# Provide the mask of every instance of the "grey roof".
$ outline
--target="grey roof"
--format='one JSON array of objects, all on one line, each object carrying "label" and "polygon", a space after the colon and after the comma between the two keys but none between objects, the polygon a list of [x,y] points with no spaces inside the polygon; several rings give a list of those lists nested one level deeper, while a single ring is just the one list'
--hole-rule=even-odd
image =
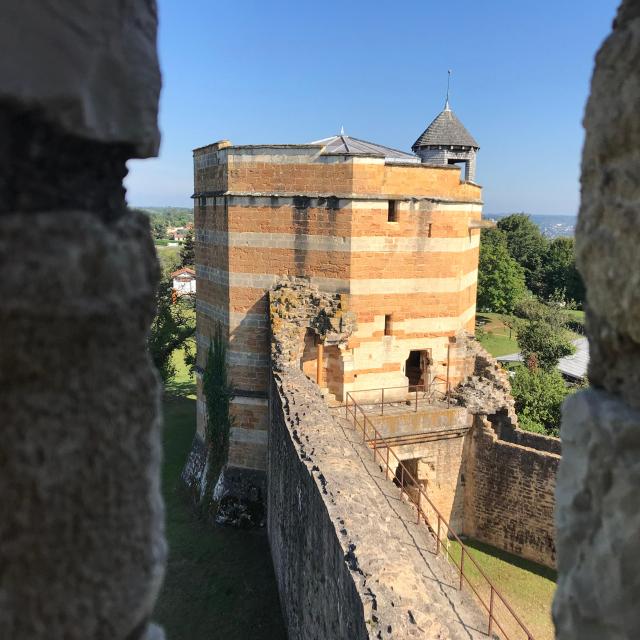
[{"label": "grey roof", "polygon": [[[589,360],[589,347],[588,340],[586,337],[572,341],[576,348],[576,352],[572,355],[561,358],[558,363],[557,368],[565,376],[578,380],[586,379]],[[513,362],[522,361],[522,356],[518,353],[515,353],[497,357],[496,359],[503,362]]]},{"label": "grey roof", "polygon": [[573,341],[576,348],[576,352],[569,356],[564,357],[559,360],[558,367],[562,374],[577,379],[586,379],[589,360],[589,345],[587,337]]},{"label": "grey roof", "polygon": [[413,150],[422,146],[446,146],[450,145],[470,147],[480,149],[478,144],[454,113],[450,109],[447,102],[444,110],[436,117],[416,141],[412,147]]},{"label": "grey roof", "polygon": [[372,155],[382,157],[388,160],[403,162],[421,163],[420,158],[413,153],[405,152],[374,143],[365,141],[342,134],[314,141],[309,144],[323,144],[325,147],[324,154],[351,155]]}]

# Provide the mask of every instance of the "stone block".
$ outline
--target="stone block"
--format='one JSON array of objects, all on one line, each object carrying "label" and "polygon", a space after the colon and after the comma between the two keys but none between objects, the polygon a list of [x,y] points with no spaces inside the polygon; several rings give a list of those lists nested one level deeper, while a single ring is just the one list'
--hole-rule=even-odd
[{"label": "stone block", "polygon": [[562,428],[563,456],[559,471],[556,495],[557,509],[556,515],[559,581],[553,608],[558,640],[606,638],[610,640],[629,640],[636,637],[640,628],[640,555],[638,551],[638,534],[640,527],[640,412],[629,407],[617,397],[606,392],[590,389],[571,396],[564,403]]},{"label": "stone block", "polygon": [[126,0],[118,2],[104,2],[100,0],[43,0],[37,3],[7,0],[2,5],[3,16],[0,22],[0,40],[3,44],[3,54],[0,58],[0,100],[37,113],[44,119],[67,133],[94,141],[131,145],[132,156],[143,158],[156,155],[160,137],[157,125],[157,109],[161,81],[156,49],[157,14],[155,0]]},{"label": "stone block", "polygon": [[0,286],[2,339],[0,347],[0,415],[4,416],[0,452],[0,567],[0,637],[15,640],[36,640],[48,638],[121,640],[143,636],[162,580],[166,553],[160,485],[160,394],[157,376],[152,367],[146,347],[147,332],[155,311],[155,292],[159,271],[146,217],[131,214],[108,223],[86,212],[68,211],[61,215],[55,213],[3,214],[0,218]]}]

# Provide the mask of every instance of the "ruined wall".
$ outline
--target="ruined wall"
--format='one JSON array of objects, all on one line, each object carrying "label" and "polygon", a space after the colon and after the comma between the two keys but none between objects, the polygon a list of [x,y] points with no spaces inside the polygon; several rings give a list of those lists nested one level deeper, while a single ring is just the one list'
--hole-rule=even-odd
[{"label": "ruined wall", "polygon": [[[303,447],[304,429],[290,431],[291,408],[287,405],[294,400],[293,396],[286,396],[274,380],[272,392],[270,444],[268,455],[268,528],[270,545],[286,627],[290,640],[325,638],[352,640],[369,638],[363,604],[345,557],[347,552],[339,538],[337,522],[333,521],[322,497],[323,487],[320,473],[315,473],[298,453],[295,446]],[[321,408],[323,401],[316,392],[315,399]],[[332,420],[327,414],[324,419]]]},{"label": "ruined wall", "polygon": [[554,567],[556,555],[554,513],[556,476],[560,459],[559,455],[501,440],[489,421],[480,416],[476,418],[466,458],[465,506],[463,532],[467,535],[501,549],[550,567]]},{"label": "ruined wall", "polygon": [[155,156],[160,140],[156,121],[160,80],[155,44],[156,2],[75,2],[68,0],[26,3],[11,1],[2,4],[0,74],[0,300],[0,414],[3,420],[0,453],[0,637],[15,640],[65,639],[144,640],[163,635],[149,620],[162,579],[166,554],[160,488],[160,386],[146,350],[146,337],[153,315],[159,271],[147,219],[127,211],[122,184],[128,158]]},{"label": "ruined wall", "polygon": [[468,359],[475,361],[472,373],[454,392],[454,398],[474,416],[473,427],[464,451],[464,519],[463,532],[467,535],[520,556],[551,567],[555,567],[555,528],[553,515],[555,504],[554,494],[561,451],[560,439],[519,430],[508,373],[476,340],[467,340]]},{"label": "ruined wall", "polygon": [[610,640],[629,640],[637,638],[640,630],[640,556],[637,551],[640,528],[640,404],[640,288],[638,284],[640,265],[638,212],[640,205],[640,5],[637,0],[625,0],[620,6],[612,32],[599,51],[584,121],[586,136],[583,153],[581,206],[576,235],[577,262],[587,289],[587,328],[591,357],[589,369],[590,389],[573,395],[564,403],[562,428],[563,458],[560,468],[557,491],[558,562],[559,578],[554,607],[554,619],[559,640],[606,638]]}]

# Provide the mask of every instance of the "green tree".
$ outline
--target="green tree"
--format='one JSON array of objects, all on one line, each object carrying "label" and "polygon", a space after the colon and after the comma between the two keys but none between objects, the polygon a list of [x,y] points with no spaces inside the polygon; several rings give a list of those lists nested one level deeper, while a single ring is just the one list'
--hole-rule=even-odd
[{"label": "green tree", "polygon": [[189,267],[193,268],[195,264],[195,247],[193,230],[191,227],[187,233],[180,249],[180,267]]},{"label": "green tree", "polygon": [[510,256],[524,269],[526,287],[536,295],[541,297],[544,293],[544,260],[548,245],[548,241],[542,234],[538,226],[524,213],[516,213],[499,220],[497,226],[505,235]]},{"label": "green tree", "polygon": [[174,378],[176,372],[172,360],[173,353],[180,348],[185,352],[185,361],[190,357],[192,348],[192,338],[195,333],[194,301],[191,296],[184,296],[174,299],[172,288],[172,281],[169,274],[165,273],[160,281],[156,296],[156,315],[151,326],[148,342],[149,353],[165,385]]},{"label": "green tree", "polygon": [[221,323],[217,322],[214,327],[213,335],[210,341],[205,369],[203,375],[203,392],[206,402],[207,411],[206,432],[206,443],[210,453],[210,465],[209,482],[216,482],[220,472],[227,459],[230,429],[232,425],[232,419],[230,413],[230,403],[233,397],[233,391],[228,378],[227,353],[227,344]]},{"label": "green tree", "polygon": [[524,363],[535,362],[542,370],[551,371],[557,366],[559,359],[575,352],[575,347],[570,339],[569,333],[555,316],[550,315],[547,319],[535,319],[521,325],[518,331],[517,340]]},{"label": "green tree", "polygon": [[525,366],[519,366],[511,383],[515,406],[521,428],[531,431],[555,436],[559,435],[561,416],[561,405],[565,398],[570,392],[560,372],[555,369],[548,370],[540,369],[530,369]]},{"label": "green tree", "polygon": [[477,304],[480,311],[491,311],[503,313],[510,313],[516,304],[526,293],[525,283],[523,270],[509,254],[505,235],[498,229],[482,230],[480,249]]},{"label": "green tree", "polygon": [[575,264],[575,243],[573,238],[561,237],[550,242],[544,263],[544,294],[547,299],[559,298],[565,303],[573,301],[580,305],[584,302],[585,294],[584,285]]}]

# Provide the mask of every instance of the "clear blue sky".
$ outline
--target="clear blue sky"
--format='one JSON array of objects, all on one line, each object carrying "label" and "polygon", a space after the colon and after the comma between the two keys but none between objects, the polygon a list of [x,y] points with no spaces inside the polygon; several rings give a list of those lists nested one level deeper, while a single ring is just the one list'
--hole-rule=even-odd
[{"label": "clear blue sky", "polygon": [[159,0],[159,47],[163,78],[160,114],[162,141],[159,159],[129,162],[128,199],[131,206],[191,206],[192,180],[192,148],[225,138],[237,144],[302,143],[333,135],[344,125],[346,134],[406,150],[443,107],[447,69],[452,68],[451,106],[481,146],[477,179],[484,187],[485,212],[576,213],[579,200],[579,165],[583,134],[581,123],[596,50],[610,30],[618,0],[541,0],[525,3],[514,0],[397,0],[393,2],[355,0]]}]

